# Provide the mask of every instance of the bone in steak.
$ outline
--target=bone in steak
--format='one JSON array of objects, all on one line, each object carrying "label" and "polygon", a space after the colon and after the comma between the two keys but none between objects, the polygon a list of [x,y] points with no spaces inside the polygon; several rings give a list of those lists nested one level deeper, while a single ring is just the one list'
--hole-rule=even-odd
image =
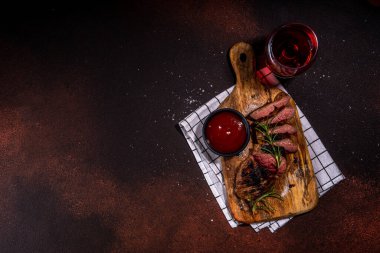
[{"label": "bone in steak", "polygon": [[286,138],[275,142],[274,141],[274,145],[281,147],[282,147],[286,150],[285,151],[292,153],[297,152],[298,148],[298,145],[291,140],[292,139]]},{"label": "bone in steak", "polygon": [[253,119],[258,120],[268,116],[277,108],[278,109],[282,107],[283,107],[289,103],[290,98],[289,96],[285,94],[284,96],[277,96],[279,97],[278,100],[264,106],[252,112],[250,115]]},{"label": "bone in steak", "polygon": [[297,132],[296,128],[289,124],[285,124],[283,125],[277,126],[270,130],[269,132],[272,134],[295,134]]},{"label": "bone in steak", "polygon": [[273,117],[270,121],[271,124],[275,124],[286,120],[292,118],[294,116],[295,112],[294,108],[290,106],[286,106],[288,107],[284,107],[277,115]]}]

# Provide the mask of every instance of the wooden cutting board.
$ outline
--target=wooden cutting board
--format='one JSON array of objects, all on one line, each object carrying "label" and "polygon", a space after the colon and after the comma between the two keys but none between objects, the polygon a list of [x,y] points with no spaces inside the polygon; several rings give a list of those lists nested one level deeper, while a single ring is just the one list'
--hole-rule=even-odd
[{"label": "wooden cutting board", "polygon": [[[242,163],[246,163],[254,145],[252,139],[240,156],[228,157],[222,158],[222,167],[228,202],[229,206],[234,218],[238,221],[245,223],[249,223],[265,221],[297,215],[311,210],[317,205],[318,197],[315,176],[297,110],[292,123],[297,129],[297,133],[295,138],[297,138],[299,147],[298,152],[290,154],[286,154],[287,165],[287,169],[285,173],[276,179],[275,187],[275,191],[282,195],[283,200],[272,198],[266,199],[275,210],[271,212],[260,210],[254,212],[248,211],[244,211],[239,204],[239,199],[234,192],[234,188],[235,178],[237,170]],[[270,88],[261,84],[255,74],[255,57],[251,45],[241,42],[234,45],[231,49],[229,55],[232,66],[236,75],[236,85],[232,92],[222,103],[219,108],[232,108],[237,110],[246,116],[254,110],[272,101],[276,95],[282,91],[274,87]],[[294,100],[290,99],[290,106],[296,107]]]}]

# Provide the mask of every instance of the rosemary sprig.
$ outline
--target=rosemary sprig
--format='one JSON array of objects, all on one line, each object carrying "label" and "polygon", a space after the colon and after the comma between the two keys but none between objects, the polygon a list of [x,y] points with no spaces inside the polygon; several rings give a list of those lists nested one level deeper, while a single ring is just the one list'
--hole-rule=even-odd
[{"label": "rosemary sprig", "polygon": [[279,168],[281,163],[281,150],[279,146],[274,145],[275,140],[276,142],[277,134],[272,134],[271,135],[269,126],[270,125],[258,122],[256,124],[255,130],[256,130],[262,134],[264,138],[264,141],[269,144],[269,148],[268,148],[264,146],[261,147],[261,150],[272,155],[275,159],[277,168]]},{"label": "rosemary sprig", "polygon": [[[276,142],[278,134],[271,134],[269,124],[262,123],[256,122],[255,130],[259,132],[263,135],[263,141],[267,145],[262,145],[261,150],[272,155],[275,159],[276,163],[276,167],[278,170],[281,164],[281,159],[282,155],[280,147],[275,145],[275,140]],[[252,202],[251,200],[252,211],[253,213],[258,210],[261,210],[270,213],[274,212],[275,210],[268,201],[268,198],[274,198],[278,199],[282,201],[283,199],[280,194],[276,193],[273,186],[269,191],[265,193]]]},{"label": "rosemary sprig", "polygon": [[255,200],[252,204],[252,210],[253,214],[256,210],[262,210],[267,212],[270,213],[275,211],[275,209],[268,203],[267,198],[275,198],[280,200],[283,201],[283,198],[276,192],[275,191],[273,186],[270,190]]}]

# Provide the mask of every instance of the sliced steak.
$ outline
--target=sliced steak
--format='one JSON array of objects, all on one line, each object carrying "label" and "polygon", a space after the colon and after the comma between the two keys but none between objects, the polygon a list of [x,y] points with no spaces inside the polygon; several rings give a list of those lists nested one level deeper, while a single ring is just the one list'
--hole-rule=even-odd
[{"label": "sliced steak", "polygon": [[287,94],[283,92],[280,93],[276,96],[274,100],[275,106],[276,108],[280,108],[286,106],[289,102],[291,97]]},{"label": "sliced steak", "polygon": [[274,141],[274,145],[284,148],[286,152],[292,153],[297,152],[298,148],[298,145],[291,140],[292,139],[286,138],[275,142]]},{"label": "sliced steak", "polygon": [[277,166],[276,160],[272,154],[260,152],[255,152],[254,151],[253,156],[255,160],[259,165],[264,167],[269,171],[272,173],[282,173],[285,171],[286,167],[286,159],[283,157],[281,157],[280,167],[278,169]]},{"label": "sliced steak", "polygon": [[275,124],[289,119],[293,117],[295,113],[295,109],[293,107],[289,106],[285,107],[275,116],[269,121],[271,124]]},{"label": "sliced steak", "polygon": [[272,134],[295,134],[297,132],[296,128],[289,124],[285,124],[283,125],[277,126],[269,130],[271,131],[268,131]]},{"label": "sliced steak", "polygon": [[267,117],[273,112],[277,109],[281,108],[288,104],[291,97],[285,94],[284,96],[278,96],[278,100],[277,100],[258,109],[252,112],[249,116],[256,120],[258,120]]}]

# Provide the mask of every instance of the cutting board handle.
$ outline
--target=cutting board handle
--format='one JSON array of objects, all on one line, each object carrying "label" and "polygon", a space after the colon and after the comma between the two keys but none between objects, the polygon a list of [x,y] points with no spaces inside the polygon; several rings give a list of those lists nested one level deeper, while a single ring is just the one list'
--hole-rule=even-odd
[{"label": "cutting board handle", "polygon": [[236,84],[237,88],[244,90],[245,89],[257,89],[261,90],[262,88],[260,83],[255,80],[255,74],[256,70],[255,63],[255,56],[252,48],[250,44],[243,42],[239,42],[234,45],[230,50],[229,54],[231,63],[235,73],[236,77]]}]

